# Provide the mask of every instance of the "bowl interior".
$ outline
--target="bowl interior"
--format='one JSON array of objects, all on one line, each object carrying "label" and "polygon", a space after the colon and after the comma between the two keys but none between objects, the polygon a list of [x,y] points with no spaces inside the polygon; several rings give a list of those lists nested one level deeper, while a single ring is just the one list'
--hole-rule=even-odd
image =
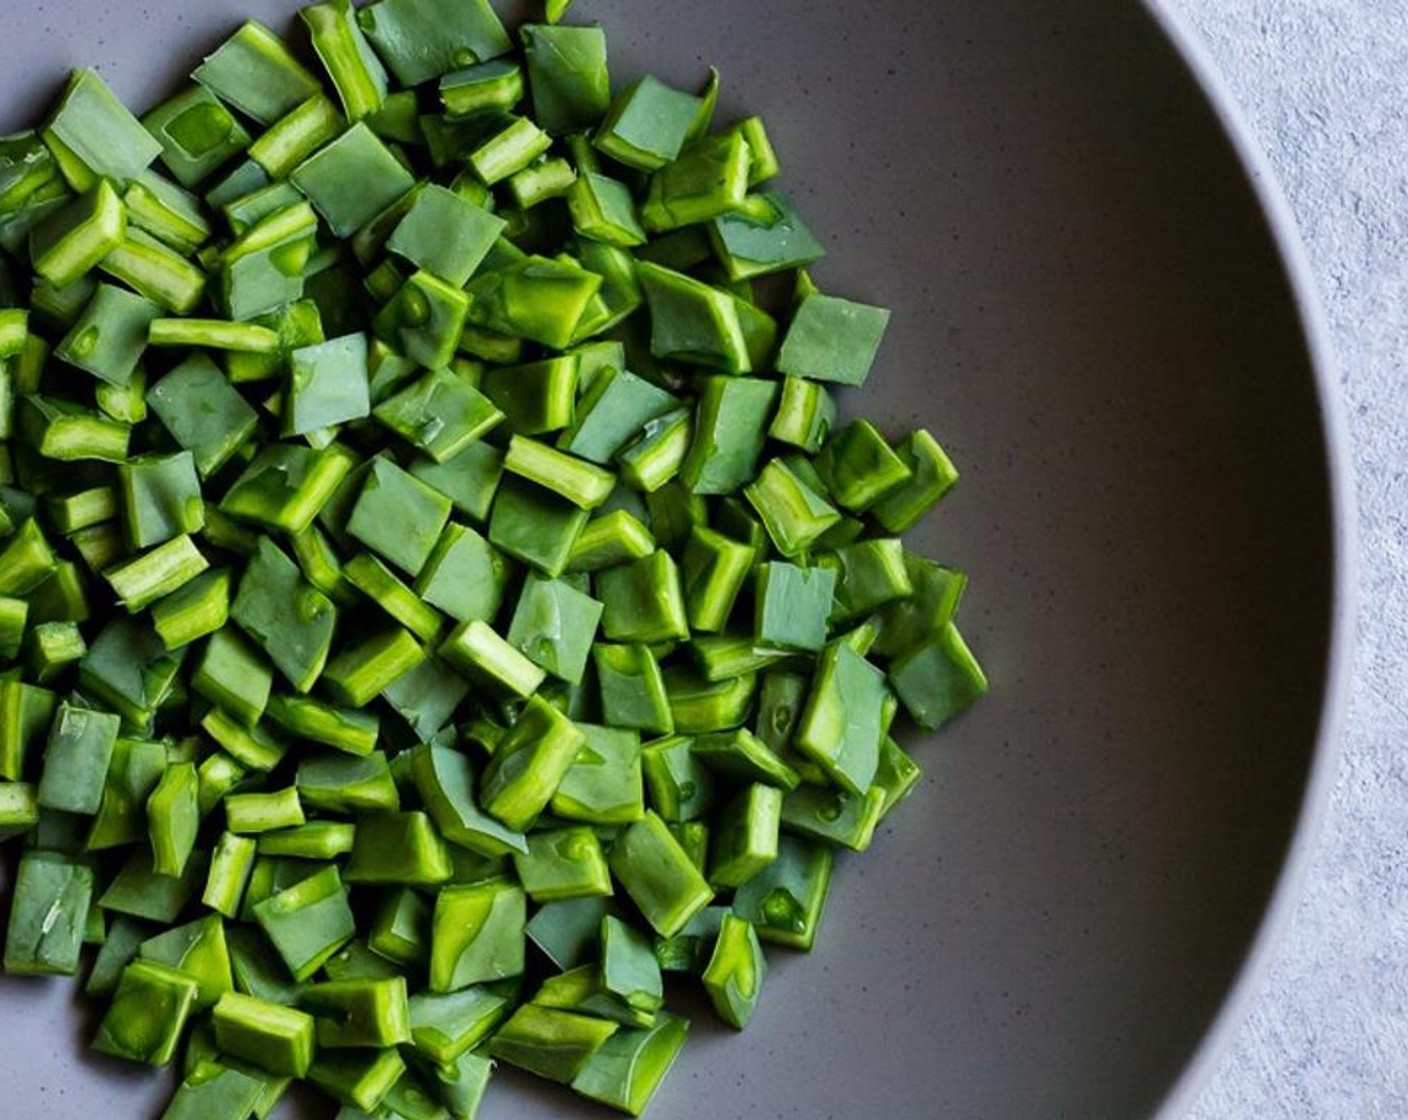
[{"label": "bowl interior", "polygon": [[[581,0],[573,15],[606,23],[618,80],[647,69],[684,84],[701,81],[710,63],[724,71],[723,113],[762,112],[784,161],[784,185],[832,253],[814,273],[824,288],[896,310],[873,382],[849,403],[895,428],[924,424],[946,445],[966,477],[917,542],[973,576],[960,621],[995,682],[988,701],[930,742],[906,737],[929,776],[864,859],[842,859],[826,926],[811,958],[776,954],[761,1011],[744,1039],[699,1022],[684,1060],[654,1105],[658,1117],[1119,1118],[1150,1115],[1192,1052],[1234,979],[1285,859],[1316,745],[1331,610],[1332,526],[1325,448],[1305,334],[1265,220],[1231,148],[1181,61],[1138,5],[1067,0],[885,0],[856,4]],[[95,64],[140,109],[247,14],[286,28],[292,0],[19,0],[0,88],[4,126],[31,123],[69,65]],[[83,1054],[85,1025],[68,984],[0,980],[7,1114],[89,1120],[96,1105],[121,1116],[157,1115],[161,1081]],[[483,1113],[490,1120],[573,1115],[570,1100],[505,1077]]]}]

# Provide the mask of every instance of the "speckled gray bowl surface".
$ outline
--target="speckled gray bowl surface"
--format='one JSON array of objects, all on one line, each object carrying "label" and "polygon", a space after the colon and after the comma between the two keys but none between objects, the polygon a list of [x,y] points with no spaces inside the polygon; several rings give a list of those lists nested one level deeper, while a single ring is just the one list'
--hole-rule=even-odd
[{"label": "speckled gray bowl surface", "polygon": [[[960,620],[995,682],[990,698],[931,742],[909,737],[929,776],[864,858],[842,860],[824,930],[811,957],[776,954],[763,1005],[745,1037],[701,1023],[652,1114],[660,1120],[1060,1120],[1132,1120],[1174,1110],[1211,1055],[1202,1047],[1285,888],[1327,762],[1342,654],[1347,518],[1332,468],[1339,450],[1322,413],[1329,382],[1286,239],[1199,83],[1152,14],[1132,0],[707,0],[580,1],[572,16],[606,24],[617,82],[646,69],[692,84],[714,63],[724,71],[723,112],[763,112],[785,163],[784,183],[832,252],[815,274],[826,288],[896,309],[875,376],[852,404],[893,427],[930,426],[964,470],[964,481],[922,532],[920,545],[973,575]],[[0,126],[31,123],[70,65],[95,64],[134,107],[145,108],[245,14],[287,28],[295,0],[6,0]],[[40,1120],[141,1120],[158,1115],[164,1080],[84,1053],[90,1025],[65,982],[0,980],[0,1116]],[[492,1089],[486,1120],[599,1115],[508,1075]]]}]

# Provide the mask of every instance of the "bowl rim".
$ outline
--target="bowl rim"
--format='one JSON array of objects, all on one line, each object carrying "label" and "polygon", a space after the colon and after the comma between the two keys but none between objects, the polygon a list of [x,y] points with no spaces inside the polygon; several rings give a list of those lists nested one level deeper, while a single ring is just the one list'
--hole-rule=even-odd
[{"label": "bowl rim", "polygon": [[1265,909],[1239,969],[1205,1033],[1153,1114],[1155,1120],[1183,1120],[1222,1062],[1262,992],[1279,944],[1292,922],[1326,817],[1343,745],[1352,674],[1356,618],[1358,555],[1356,501],[1349,429],[1328,320],[1294,212],[1242,106],[1187,14],[1175,7],[1176,0],[1141,0],[1143,7],[1170,44],[1201,91],[1232,148],[1260,208],[1287,280],[1314,380],[1324,442],[1324,464],[1331,509],[1331,605],[1322,702],[1314,750],[1293,833]]}]

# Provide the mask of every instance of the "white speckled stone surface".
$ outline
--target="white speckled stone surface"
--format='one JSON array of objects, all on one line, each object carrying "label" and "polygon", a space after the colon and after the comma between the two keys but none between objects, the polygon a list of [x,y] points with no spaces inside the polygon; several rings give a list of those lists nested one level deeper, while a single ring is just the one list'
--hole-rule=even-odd
[{"label": "white speckled stone surface", "polygon": [[1408,7],[1401,0],[1174,0],[1168,4],[1188,17],[1239,100],[1296,213],[1332,328],[1353,442],[1360,524],[1360,610],[1356,675],[1346,742],[1330,808],[1295,918],[1279,947],[1266,984],[1228,1055],[1190,1115],[1190,1120],[1396,1120],[1408,1116],[1408,874],[1408,512],[1408,401],[1404,373],[1408,316]]}]

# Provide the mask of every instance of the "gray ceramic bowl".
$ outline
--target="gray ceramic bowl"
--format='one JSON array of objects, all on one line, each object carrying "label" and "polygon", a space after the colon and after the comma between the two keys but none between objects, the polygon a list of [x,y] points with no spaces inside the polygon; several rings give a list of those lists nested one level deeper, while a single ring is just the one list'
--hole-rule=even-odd
[{"label": "gray ceramic bowl", "polygon": [[[1289,220],[1217,87],[1170,19],[1131,0],[581,1],[575,15],[607,23],[618,78],[648,67],[680,83],[699,80],[710,62],[724,69],[724,111],[764,112],[785,160],[786,184],[833,252],[818,274],[824,286],[896,309],[879,368],[859,405],[890,425],[930,425],[966,473],[921,543],[975,577],[961,620],[996,682],[991,698],[934,741],[913,743],[930,777],[865,859],[843,861],[823,935],[811,957],[778,957],[761,1011],[745,1038],[701,1025],[652,1113],[663,1120],[807,1117],[973,1120],[1176,1118],[1230,1026],[1285,902],[1330,762],[1345,661],[1350,523],[1333,385]],[[144,108],[243,14],[286,26],[296,0],[7,0],[2,124],[30,122],[69,65],[96,64],[131,103]],[[154,1117],[163,1082],[83,1054],[85,1025],[67,984],[0,981],[0,1115],[61,1120]],[[578,1115],[572,1100],[504,1078],[484,1113],[489,1120]]]}]

